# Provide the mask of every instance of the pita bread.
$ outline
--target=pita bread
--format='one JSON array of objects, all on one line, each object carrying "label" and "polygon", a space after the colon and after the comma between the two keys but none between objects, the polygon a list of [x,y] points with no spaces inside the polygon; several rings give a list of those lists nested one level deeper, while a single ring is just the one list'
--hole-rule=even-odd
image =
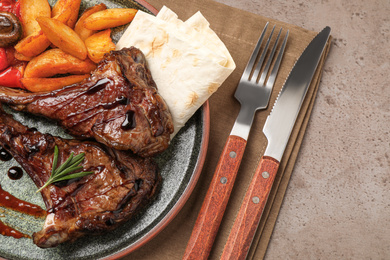
[{"label": "pita bread", "polygon": [[213,30],[209,28],[209,23],[199,11],[184,22],[171,10],[164,6],[156,16],[139,11],[117,44],[117,49],[133,46],[137,47],[145,54],[152,76],[156,83],[159,92],[166,102],[172,115],[175,131],[172,137],[179,131],[196,111],[220,86],[232,72],[235,68],[235,63],[226,47]]}]

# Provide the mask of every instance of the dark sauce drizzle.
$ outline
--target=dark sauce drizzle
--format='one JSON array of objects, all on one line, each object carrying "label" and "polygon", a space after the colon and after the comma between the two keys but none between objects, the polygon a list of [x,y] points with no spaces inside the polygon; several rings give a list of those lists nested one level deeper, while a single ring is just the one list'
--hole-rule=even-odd
[{"label": "dark sauce drizzle", "polygon": [[13,158],[11,154],[6,150],[2,147],[0,147],[0,160],[3,161],[8,161],[12,159]]},{"label": "dark sauce drizzle", "polygon": [[130,130],[135,128],[136,126],[136,122],[135,115],[134,111],[130,110],[129,110],[126,112],[125,119],[122,124],[121,127],[123,130]]},{"label": "dark sauce drizzle", "polygon": [[103,104],[102,107],[106,109],[109,109],[114,108],[120,105],[127,105],[128,103],[128,99],[124,96],[120,96],[122,97],[117,97],[115,101],[112,102],[107,104]]},{"label": "dark sauce drizzle", "polygon": [[33,127],[32,128],[28,128],[29,133],[30,132],[34,132],[33,133],[38,131],[37,128]]},{"label": "dark sauce drizzle", "polygon": [[[8,177],[13,180],[15,180],[20,179],[23,175],[23,171],[20,167],[16,166],[12,167],[8,170]],[[12,159],[13,158],[11,154],[5,149],[2,147],[0,147],[0,160],[4,161],[8,161]]]},{"label": "dark sauce drizzle", "polygon": [[111,82],[111,80],[107,78],[105,78],[98,80],[96,83],[87,90],[86,89],[85,93],[90,95],[95,93],[103,89],[107,84]]},{"label": "dark sauce drizzle", "polygon": [[138,191],[142,185],[143,184],[143,180],[141,179],[137,179],[134,184],[134,187],[136,191]]},{"label": "dark sauce drizzle", "polygon": [[8,171],[8,177],[13,180],[17,180],[21,178],[23,175],[23,171],[20,167],[16,166],[11,167]]}]

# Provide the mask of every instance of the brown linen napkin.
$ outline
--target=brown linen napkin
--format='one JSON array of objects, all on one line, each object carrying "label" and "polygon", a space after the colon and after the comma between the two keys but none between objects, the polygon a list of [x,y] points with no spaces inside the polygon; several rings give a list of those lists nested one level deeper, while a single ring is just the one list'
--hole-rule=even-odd
[{"label": "brown linen napkin", "polygon": [[[305,48],[317,33],[306,30],[299,27],[250,13],[208,0],[149,0],[148,2],[159,10],[164,4],[178,14],[180,19],[185,20],[199,10],[210,23],[212,28],[219,36],[226,45],[236,63],[237,68],[214,95],[209,99],[211,123],[209,148],[203,170],[195,190],[183,208],[173,221],[159,234],[147,244],[122,259],[181,259],[192,231],[193,227],[224,145],[233,125],[239,110],[240,106],[233,96],[240,78],[253,49],[266,22],[270,20],[270,25],[276,24],[277,29],[281,27],[285,30],[290,29],[290,35],[286,50],[270,101],[273,104],[285,80],[297,59]],[[288,185],[315,99],[323,67],[330,45],[328,44],[325,54],[320,63],[294,128],[283,158],[251,249],[247,259],[263,259]],[[228,205],[209,259],[219,259],[223,249],[244,195],[259,161],[264,152],[267,140],[261,132],[272,105],[268,109],[257,112],[238,174]]]}]

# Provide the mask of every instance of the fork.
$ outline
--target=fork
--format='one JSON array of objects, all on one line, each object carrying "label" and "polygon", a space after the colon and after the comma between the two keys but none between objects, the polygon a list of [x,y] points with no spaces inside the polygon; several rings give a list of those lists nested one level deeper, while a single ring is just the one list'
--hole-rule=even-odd
[{"label": "fork", "polygon": [[[285,36],[273,65],[272,71],[268,74],[272,64],[282,30],[282,27],[278,34],[271,50],[268,49],[275,29],[274,25],[262,51],[260,55],[261,46],[267,30],[269,23],[267,22],[263,30],[241,78],[234,96],[241,103],[241,108],[231,132],[227,140],[221,155],[211,182],[194,227],[185,252],[183,259],[207,259],[209,255],[225,211],[237,174],[244,152],[252,123],[256,111],[267,108],[269,101],[285,48],[288,36],[288,30]],[[264,66],[266,56],[268,57]]]}]

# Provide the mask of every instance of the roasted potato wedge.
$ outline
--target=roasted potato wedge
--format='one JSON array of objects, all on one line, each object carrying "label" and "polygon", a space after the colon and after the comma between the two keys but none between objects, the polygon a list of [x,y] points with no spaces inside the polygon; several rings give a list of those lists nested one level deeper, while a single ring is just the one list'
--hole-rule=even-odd
[{"label": "roasted potato wedge", "polygon": [[93,62],[97,63],[103,58],[104,54],[112,50],[115,50],[115,45],[112,41],[111,36],[110,38],[111,33],[111,29],[106,29],[106,30],[96,33],[89,37],[85,40],[85,44],[87,48],[88,52],[88,56]]},{"label": "roasted potato wedge", "polygon": [[51,77],[58,74],[85,74],[89,73],[96,68],[96,64],[89,59],[81,60],[57,48],[58,49],[51,49],[32,59],[28,64],[25,70],[24,75],[25,78],[42,78]]},{"label": "roasted potato wedge", "polygon": [[71,10],[69,17],[66,21],[61,20],[62,22],[71,28],[74,28],[75,24],[76,24],[79,12],[81,1],[82,0],[58,0],[55,5],[54,5],[51,13],[51,17],[55,19],[59,20],[58,17],[65,12],[67,12]]},{"label": "roasted potato wedge", "polygon": [[84,27],[90,30],[102,30],[115,27],[126,24],[132,21],[137,11],[136,9],[127,8],[111,8],[113,9],[108,9],[97,12],[91,15],[84,20]]},{"label": "roasted potato wedge", "polygon": [[43,17],[51,17],[51,8],[47,0],[19,0],[20,4],[20,9],[21,21],[23,28],[24,34],[24,38],[36,32],[40,31],[40,27],[35,18],[42,16]]},{"label": "roasted potato wedge", "polygon": [[[31,58],[37,56],[47,49],[50,46],[51,42],[43,32],[44,31],[40,30],[28,36],[20,41],[16,44],[15,48],[19,53],[27,58]],[[55,19],[65,24],[70,18],[72,14],[72,9],[65,9],[60,13],[56,15]]]},{"label": "roasted potato wedge", "polygon": [[13,67],[19,70],[23,78],[23,76],[25,71],[26,65],[27,67],[28,62],[20,62],[18,63],[13,66]]},{"label": "roasted potato wedge", "polygon": [[18,42],[15,46],[16,51],[23,55],[27,57],[34,57],[38,55],[44,51],[49,47],[50,43],[49,39],[46,36],[42,31],[37,32],[25,38]]},{"label": "roasted potato wedge", "polygon": [[73,13],[71,9],[66,9],[64,10],[60,13],[56,14],[58,15],[52,16],[52,18],[61,22],[64,24],[66,24],[68,20],[69,20],[72,15],[72,13]]},{"label": "roasted potato wedge", "polygon": [[37,20],[42,30],[47,37],[53,44],[61,49],[77,58],[82,60],[86,59],[87,55],[87,51],[86,47],[84,43],[77,34],[72,29],[61,22],[52,18],[42,17],[38,17]]},{"label": "roasted potato wedge", "polygon": [[82,14],[78,21],[77,22],[74,29],[76,33],[80,36],[80,38],[84,41],[90,36],[96,32],[97,31],[91,30],[90,30],[84,27],[84,23],[85,19],[89,17],[91,14],[107,9],[106,5],[102,3],[101,3],[86,9]]},{"label": "roasted potato wedge", "polygon": [[14,52],[14,56],[17,60],[22,61],[29,61],[33,58],[31,57],[24,56],[23,54],[22,54],[16,51]]},{"label": "roasted potato wedge", "polygon": [[24,88],[32,92],[45,92],[52,91],[58,89],[80,82],[86,78],[89,77],[89,74],[85,74],[83,75],[73,75],[64,77],[54,78],[23,78],[22,77],[21,82]]}]

